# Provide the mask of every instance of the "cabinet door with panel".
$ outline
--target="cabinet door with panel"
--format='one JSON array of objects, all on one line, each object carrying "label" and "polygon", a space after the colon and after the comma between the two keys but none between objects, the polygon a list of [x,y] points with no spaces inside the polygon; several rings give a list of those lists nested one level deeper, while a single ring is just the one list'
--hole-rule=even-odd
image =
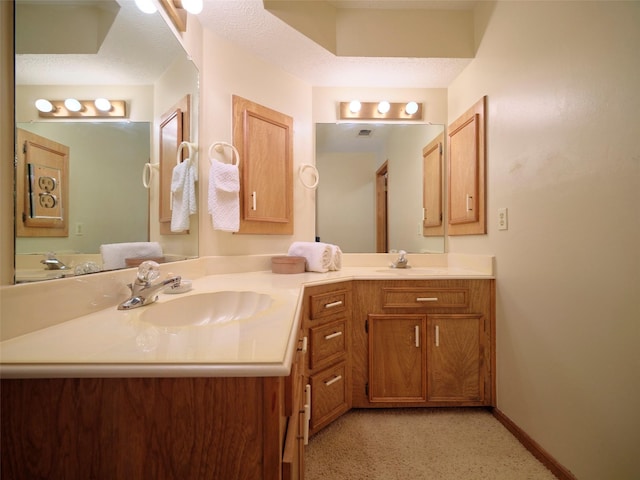
[{"label": "cabinet door with panel", "polygon": [[426,315],[386,315],[370,314],[368,318],[369,352],[369,382],[368,392],[370,402],[422,402],[426,401],[427,390],[425,334],[426,330]]},{"label": "cabinet door with panel", "polygon": [[427,326],[428,402],[453,402],[457,403],[476,402],[483,403],[485,399],[486,365],[488,361],[486,357],[488,349],[484,318],[482,314],[435,314],[427,316]]}]

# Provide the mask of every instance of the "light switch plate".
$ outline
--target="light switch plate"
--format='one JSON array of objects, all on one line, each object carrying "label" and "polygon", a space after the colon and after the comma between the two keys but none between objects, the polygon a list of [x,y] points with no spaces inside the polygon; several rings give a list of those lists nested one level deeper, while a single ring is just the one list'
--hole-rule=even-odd
[{"label": "light switch plate", "polygon": [[508,209],[506,208],[499,208],[498,211],[498,230],[508,230]]}]

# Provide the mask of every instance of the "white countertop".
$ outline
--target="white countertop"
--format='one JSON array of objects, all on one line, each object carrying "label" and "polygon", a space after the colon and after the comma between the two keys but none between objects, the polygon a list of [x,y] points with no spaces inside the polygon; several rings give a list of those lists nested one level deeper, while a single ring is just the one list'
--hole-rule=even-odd
[{"label": "white countertop", "polygon": [[[74,377],[237,376],[281,376],[288,375],[296,348],[304,286],[357,279],[427,279],[494,278],[486,272],[460,267],[420,267],[404,270],[395,270],[384,267],[346,267],[337,272],[319,273],[310,272],[290,275],[276,274],[266,271],[209,275],[193,280],[193,290],[179,295],[161,294],[155,304],[127,311],[121,311],[111,307],[0,342],[0,373],[3,378]],[[152,325],[141,320],[140,315],[162,303],[202,292],[229,291],[253,291],[270,295],[274,299],[270,307],[251,318],[232,321],[222,325],[188,326],[165,328]]]}]

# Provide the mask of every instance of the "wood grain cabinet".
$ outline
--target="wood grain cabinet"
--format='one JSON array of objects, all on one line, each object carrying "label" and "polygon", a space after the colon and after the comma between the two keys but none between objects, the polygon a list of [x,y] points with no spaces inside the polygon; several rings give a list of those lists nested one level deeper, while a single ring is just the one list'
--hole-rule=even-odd
[{"label": "wood grain cabinet", "polygon": [[293,118],[289,116],[243,98],[233,95],[233,140],[240,156],[240,173],[241,177],[240,198],[240,233],[257,234],[293,234]]},{"label": "wood grain cabinet", "polygon": [[494,301],[494,280],[438,280],[418,281],[354,281],[354,294],[353,321],[351,325],[352,351],[352,405],[356,407],[401,406],[476,406],[495,405]]},{"label": "wood grain cabinet", "polygon": [[349,282],[312,287],[305,289],[302,318],[303,328],[309,339],[308,361],[306,365],[306,372],[311,393],[311,417],[310,434],[314,434],[351,408],[351,397],[350,374],[348,325],[351,318],[351,286]]},{"label": "wood grain cabinet", "polygon": [[290,480],[303,479],[304,394],[304,351],[299,349],[289,377],[195,378],[70,378],[1,380],[1,466],[3,479],[85,479],[118,480],[123,479]]}]

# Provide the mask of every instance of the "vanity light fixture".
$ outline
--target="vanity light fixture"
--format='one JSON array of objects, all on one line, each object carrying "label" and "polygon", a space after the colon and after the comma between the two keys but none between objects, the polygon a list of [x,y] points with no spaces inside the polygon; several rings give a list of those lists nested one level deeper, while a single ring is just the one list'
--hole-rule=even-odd
[{"label": "vanity light fixture", "polygon": [[360,108],[356,110],[352,109],[352,105],[355,101],[350,102],[340,102],[339,107],[339,120],[388,120],[392,121],[397,120],[401,121],[414,120],[423,120],[423,112],[422,103],[413,101],[400,103],[384,101],[376,102],[358,102]]},{"label": "vanity light fixture", "polygon": [[64,100],[64,105],[67,110],[71,112],[79,112],[83,110],[83,106],[80,101],[74,98],[66,98],[68,99]]},{"label": "vanity light fixture", "polygon": [[105,98],[100,98],[93,100],[78,100],[71,98],[65,100],[54,100],[40,99],[36,100],[35,105],[38,110],[39,117],[44,118],[50,118],[67,119],[72,118],[77,119],[88,118],[86,119],[99,118],[127,118],[126,101],[122,100],[109,100]]},{"label": "vanity light fixture", "polygon": [[390,103],[387,101],[382,101],[380,102],[379,102],[377,110],[379,113],[384,114],[388,113],[390,109]]},{"label": "vanity light fixture", "polygon": [[349,103],[349,111],[355,114],[356,113],[358,113],[361,109],[361,102],[357,100],[354,100]]}]

